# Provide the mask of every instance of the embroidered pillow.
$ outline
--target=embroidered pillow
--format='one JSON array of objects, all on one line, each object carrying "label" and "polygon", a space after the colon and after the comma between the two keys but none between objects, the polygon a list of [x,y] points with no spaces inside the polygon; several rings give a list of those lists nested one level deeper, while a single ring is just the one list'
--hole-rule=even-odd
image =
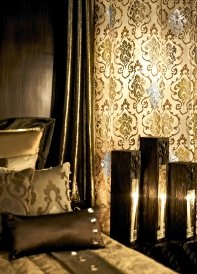
[{"label": "embroidered pillow", "polygon": [[[25,215],[29,214],[29,209],[30,201],[29,197],[30,193],[30,186],[33,175],[34,170],[32,169],[27,169],[20,171],[15,171],[4,168],[0,168],[0,213],[6,211],[15,214]],[[2,240],[1,229],[2,231],[1,224],[1,215],[0,217],[0,249],[3,249],[4,247],[1,242]]]},{"label": "embroidered pillow", "polygon": [[20,171],[15,171],[4,168],[0,168],[0,212],[6,211],[15,214],[25,215],[29,214],[30,197],[30,193],[31,181],[33,177],[34,170],[32,169],[27,169]]},{"label": "embroidered pillow", "polygon": [[51,214],[71,211],[70,191],[69,184],[70,164],[71,163],[67,162],[62,165],[46,169],[39,170],[35,170],[33,178],[31,185],[31,196],[30,211],[30,215],[38,215]]}]

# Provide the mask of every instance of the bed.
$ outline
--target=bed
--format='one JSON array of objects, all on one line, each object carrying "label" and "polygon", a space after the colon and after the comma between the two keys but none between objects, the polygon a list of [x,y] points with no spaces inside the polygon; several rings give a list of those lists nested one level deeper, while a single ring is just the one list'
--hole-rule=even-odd
[{"label": "bed", "polygon": [[77,252],[73,251],[66,251],[46,253],[36,254],[38,255],[25,256],[15,260],[9,261],[8,257],[8,253],[4,252],[0,253],[0,273],[7,274],[22,274],[20,273],[33,274],[49,273],[58,274],[83,273],[87,274],[93,272],[105,274],[111,273],[115,274],[122,273],[137,274],[150,273],[154,274],[156,273],[171,274],[176,273],[144,255],[121,244],[104,234],[103,235],[103,239],[106,247],[101,249],[83,250]]},{"label": "bed", "polygon": [[176,273],[143,254],[119,243],[102,232],[101,228],[99,207],[93,207],[73,209],[70,193],[70,163],[68,162],[49,168],[44,167],[48,155],[54,128],[55,120],[51,118],[12,118],[0,120],[0,245],[0,273],[18,274],[65,273],[83,273],[87,274],[93,272],[106,274],[111,273],[141,273]]}]

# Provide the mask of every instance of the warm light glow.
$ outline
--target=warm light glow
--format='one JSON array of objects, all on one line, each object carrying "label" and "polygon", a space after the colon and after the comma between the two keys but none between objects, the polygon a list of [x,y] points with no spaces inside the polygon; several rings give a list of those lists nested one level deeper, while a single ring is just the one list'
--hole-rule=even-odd
[{"label": "warm light glow", "polygon": [[166,165],[160,165],[159,168],[159,174],[158,193],[158,224],[157,239],[159,240],[165,238],[165,225],[166,207],[166,193],[167,189],[166,188]]},{"label": "warm light glow", "polygon": [[187,203],[187,238],[192,237],[194,233],[194,228],[193,223],[194,215],[193,217],[195,205],[195,189],[191,189],[193,190],[188,190],[187,193],[186,197]]},{"label": "warm light glow", "polygon": [[132,191],[130,195],[131,197],[131,235],[130,239],[132,243],[133,242],[137,239],[137,226],[136,228],[137,218],[138,205],[139,195],[139,183],[138,179],[133,179],[132,184]]},{"label": "warm light glow", "polygon": [[139,195],[139,191],[137,189],[137,191],[131,194],[131,196],[133,200],[134,203],[138,202]]},{"label": "warm light glow", "polygon": [[166,193],[161,193],[159,197],[160,200],[164,202],[166,201]]},{"label": "warm light glow", "polygon": [[188,193],[186,196],[186,200],[194,203],[195,199],[195,192],[191,190],[193,192]]}]

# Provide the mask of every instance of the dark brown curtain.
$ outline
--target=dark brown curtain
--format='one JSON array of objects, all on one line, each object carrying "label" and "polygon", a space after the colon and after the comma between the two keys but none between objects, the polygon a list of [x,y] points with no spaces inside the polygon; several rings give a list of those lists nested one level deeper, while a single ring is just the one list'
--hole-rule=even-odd
[{"label": "dark brown curtain", "polygon": [[51,9],[53,18],[54,32],[54,63],[53,86],[51,117],[56,118],[56,123],[49,157],[48,166],[53,166],[68,161],[71,163],[71,179],[72,197],[75,202],[82,200],[84,206],[90,206],[94,205],[94,122],[93,112],[94,92],[94,84],[93,80],[94,68],[94,0],[63,0],[59,1],[51,1],[52,5]]}]

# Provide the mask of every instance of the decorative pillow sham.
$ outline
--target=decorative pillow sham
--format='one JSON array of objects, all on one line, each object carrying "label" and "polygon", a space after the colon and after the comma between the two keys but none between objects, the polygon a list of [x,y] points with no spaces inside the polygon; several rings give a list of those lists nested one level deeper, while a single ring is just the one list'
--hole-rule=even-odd
[{"label": "decorative pillow sham", "polygon": [[[50,147],[53,133],[55,124],[55,119],[51,118],[33,117],[20,117],[18,118],[11,118],[0,120],[0,132],[3,131],[13,131],[15,132],[11,135],[15,135],[18,130],[24,129],[28,131],[32,128],[39,128],[40,131],[42,131],[42,134],[39,145],[38,158],[36,162],[36,169],[40,169],[44,168],[49,152]],[[6,141],[6,147],[4,151],[5,153],[6,151],[6,157],[2,156],[0,156],[0,158],[7,158],[7,152],[13,149],[14,151],[13,143],[9,141],[10,142]],[[20,153],[21,152],[20,150],[18,156],[25,155]],[[32,135],[36,132],[31,132]],[[24,142],[23,145],[26,145]],[[1,154],[1,150],[0,148],[0,152]]]},{"label": "decorative pillow sham", "polygon": [[70,164],[71,163],[67,162],[63,164],[56,167],[48,168],[50,169],[35,170],[33,178],[31,185],[31,196],[30,211],[30,215],[37,215],[52,214],[71,211],[70,191],[69,184]]},{"label": "decorative pillow sham", "polygon": [[65,213],[45,215],[35,216],[18,216],[7,213],[2,213],[3,235],[9,245],[10,259],[17,258],[26,255],[37,254],[39,253],[66,250],[94,249],[104,247],[104,243],[101,234],[99,218],[99,211],[91,208],[83,210]]},{"label": "decorative pillow sham", "polygon": [[[29,214],[29,207],[30,199],[29,201],[30,190],[30,186],[33,175],[34,170],[32,169],[27,169],[20,171],[15,171],[9,170],[5,168],[0,168],[0,216],[1,212],[5,211],[10,212],[14,214],[18,214],[23,215]],[[0,249],[4,249],[3,248],[1,241],[1,229],[2,231],[1,225],[1,215],[0,217]]]}]

